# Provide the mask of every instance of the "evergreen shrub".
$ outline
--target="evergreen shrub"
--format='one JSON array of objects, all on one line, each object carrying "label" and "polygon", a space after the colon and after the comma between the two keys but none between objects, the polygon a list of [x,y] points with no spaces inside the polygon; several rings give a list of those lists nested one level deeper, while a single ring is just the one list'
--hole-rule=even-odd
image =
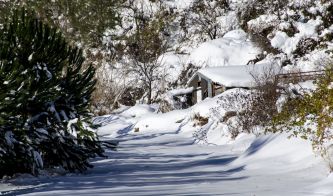
[{"label": "evergreen shrub", "polygon": [[103,156],[103,150],[94,131],[90,128],[88,123],[89,113],[88,107],[95,84],[94,75],[95,71],[92,66],[82,67],[84,60],[80,49],[69,44],[58,30],[49,26],[37,18],[35,13],[22,9],[9,17],[0,32],[0,175],[11,175],[18,172],[24,172],[38,174],[38,169],[60,167],[70,171],[83,171],[90,167],[89,158],[97,156]]}]

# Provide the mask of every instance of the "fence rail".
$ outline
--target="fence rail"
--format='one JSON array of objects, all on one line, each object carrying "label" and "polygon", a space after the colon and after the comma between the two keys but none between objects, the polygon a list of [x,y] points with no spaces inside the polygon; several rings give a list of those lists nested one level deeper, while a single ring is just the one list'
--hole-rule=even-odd
[{"label": "fence rail", "polygon": [[321,70],[317,71],[313,71],[303,72],[291,73],[277,74],[275,77],[276,80],[280,82],[280,81],[287,82],[298,82],[302,81],[313,80],[319,77],[320,76],[324,75],[325,71],[326,70]]}]

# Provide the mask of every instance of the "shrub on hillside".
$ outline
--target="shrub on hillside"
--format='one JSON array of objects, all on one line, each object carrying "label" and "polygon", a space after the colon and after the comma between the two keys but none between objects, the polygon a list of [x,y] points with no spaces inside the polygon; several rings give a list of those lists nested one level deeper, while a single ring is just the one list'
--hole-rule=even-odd
[{"label": "shrub on hillside", "polygon": [[276,115],[273,119],[273,128],[268,130],[273,132],[282,131],[291,132],[293,136],[300,137],[312,141],[315,149],[322,150],[321,152],[325,152],[325,145],[332,142],[333,136],[332,132],[333,122],[333,115],[332,117],[333,109],[333,87],[332,89],[333,76],[332,65],[326,70],[324,75],[318,78],[315,82],[317,89],[310,93],[289,98],[283,106],[281,112]]},{"label": "shrub on hillside", "polygon": [[208,0],[197,0],[193,2],[193,5],[188,9],[191,14],[187,14],[185,18],[186,20],[186,29],[193,29],[192,35],[195,34],[199,34],[201,37],[208,38],[211,40],[216,39],[223,36],[227,31],[231,30],[231,27],[220,23],[221,17],[226,16],[227,12],[231,10],[229,2],[226,0],[206,1]]},{"label": "shrub on hillside", "polygon": [[238,123],[242,128],[242,129],[248,132],[252,132],[254,127],[261,126],[265,126],[271,121],[273,117],[277,112],[276,102],[280,96],[278,81],[277,77],[275,77],[279,72],[273,65],[262,71],[264,73],[251,73],[254,79],[256,86],[246,97],[247,102],[245,104],[242,111],[237,115]]},{"label": "shrub on hillside", "polygon": [[68,44],[59,31],[49,26],[36,18],[34,13],[23,10],[16,11],[4,25],[0,33],[0,166],[0,176],[13,174],[19,172],[26,172],[36,174],[40,168],[62,167],[70,171],[85,171],[90,165],[88,159],[97,155],[102,156],[103,150],[95,134],[89,127],[85,120],[89,115],[88,107],[95,83],[94,76],[94,68],[90,65],[86,70],[82,69],[83,58],[81,50]]}]

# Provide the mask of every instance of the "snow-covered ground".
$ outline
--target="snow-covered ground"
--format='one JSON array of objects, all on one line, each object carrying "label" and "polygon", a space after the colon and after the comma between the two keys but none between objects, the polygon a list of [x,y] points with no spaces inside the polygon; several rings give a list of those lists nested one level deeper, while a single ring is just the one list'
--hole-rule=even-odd
[{"label": "snow-covered ground", "polygon": [[189,62],[195,65],[202,67],[214,67],[232,65],[246,65],[249,61],[253,59],[260,53],[260,49],[254,46],[254,45],[247,37],[248,35],[242,30],[238,29],[229,32],[225,34],[223,38],[221,38],[205,42],[199,45],[200,46],[192,51],[189,58]]},{"label": "snow-covered ground", "polygon": [[[309,195],[320,196],[333,194],[333,176],[328,176],[328,169],[321,156],[314,156],[310,143],[296,138],[288,139],[286,135],[280,134],[255,137],[255,135],[241,134],[234,141],[219,145],[202,145],[197,143],[192,135],[195,129],[190,122],[188,115],[192,109],[172,112],[163,114],[157,114],[155,109],[147,105],[139,105],[120,113],[96,118],[94,122],[102,125],[98,131],[103,140],[117,139],[120,143],[117,151],[107,151],[108,159],[99,159],[92,161],[95,167],[84,174],[69,174],[50,176],[42,176],[38,178],[26,176],[16,178],[11,181],[14,185],[1,184],[2,194],[15,195],[115,195],[234,195]],[[207,101],[206,107],[212,100]]]},{"label": "snow-covered ground", "polygon": [[[219,121],[220,115],[227,111],[218,110],[218,115],[212,112],[213,108],[225,104],[219,97],[209,98],[187,110],[178,110],[162,114],[158,113],[157,107],[141,105],[121,109],[113,114],[96,118],[94,122],[101,125],[97,132],[102,140],[119,140],[118,151],[106,151],[109,158],[92,160],[94,168],[83,174],[69,174],[62,172],[47,172],[36,178],[29,175],[19,175],[12,179],[4,179],[0,186],[0,194],[9,195],[139,195],[261,195],[311,195],[316,196],[333,195],[333,175],[329,173],[328,165],[319,155],[315,155],[309,142],[295,138],[290,138],[285,134],[274,134],[257,136],[241,133],[235,140],[231,139],[227,126]],[[166,81],[163,85],[158,81],[155,88],[169,88],[168,84],[177,83],[189,63],[198,68],[209,67],[205,70],[215,70],[214,75],[222,76],[215,67],[228,66],[228,75],[235,74],[238,65],[245,65],[264,51],[255,43],[251,42],[249,35],[236,25],[222,36],[212,40],[195,39],[197,35],[191,36],[189,40],[181,43],[181,31],[178,27],[172,31],[174,39],[173,49],[162,55],[158,62],[162,65],[159,71]],[[283,69],[304,71],[321,70],[329,56],[327,51],[333,47],[331,41],[323,41],[322,46],[304,52],[299,58],[294,53],[300,47],[303,40],[312,39],[316,42],[332,32],[333,26],[327,27],[322,26],[323,21],[322,16],[307,20],[302,15],[300,19],[292,19],[295,11],[289,8],[282,12],[291,20],[284,22],[273,14],[265,13],[247,22],[249,30],[260,33],[267,28],[274,29],[268,34],[271,46],[284,53],[275,55],[269,54],[259,63],[278,63],[288,57],[290,61]],[[141,83],[135,82],[136,77],[122,76],[119,71],[106,69],[99,72],[104,74],[103,77],[115,82],[122,91],[123,87]],[[248,0],[231,0],[232,12],[220,17],[218,24],[230,26],[236,18],[236,10],[242,10],[243,6],[248,6]],[[194,0],[166,0],[165,4],[181,12],[187,9],[193,4]],[[157,6],[142,6],[152,2],[147,0],[139,0],[135,2],[149,15],[158,11]],[[207,124],[197,126],[194,118],[195,114],[208,119]],[[310,0],[295,1],[290,4],[311,4]],[[242,107],[242,100],[237,101],[234,111]],[[174,94],[189,89],[175,89],[169,93]],[[124,27],[131,26],[133,21],[123,21]],[[198,27],[194,24],[190,24],[189,33]],[[205,141],[194,134],[203,132]],[[235,89],[221,96],[239,92]],[[321,7],[313,5],[310,11]],[[288,35],[288,29],[296,32]],[[175,27],[180,22],[175,19]],[[130,16],[128,9],[124,14]],[[243,77],[235,79],[239,82]]]}]

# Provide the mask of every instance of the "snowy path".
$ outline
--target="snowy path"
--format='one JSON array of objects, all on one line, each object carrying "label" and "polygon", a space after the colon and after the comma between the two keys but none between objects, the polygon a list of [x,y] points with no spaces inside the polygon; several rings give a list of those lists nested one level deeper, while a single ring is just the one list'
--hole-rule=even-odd
[{"label": "snowy path", "polygon": [[[190,135],[177,131],[162,132],[128,133],[124,131],[118,131],[119,148],[117,152],[108,151],[109,159],[100,159],[93,162],[95,167],[84,174],[73,174],[64,176],[52,177],[28,178],[18,179],[15,183],[31,187],[8,193],[11,195],[55,195],[59,196],[72,195],[94,196],[99,195],[121,195],[125,196],[144,195],[244,195],[254,196],[285,195],[292,196],[311,195],[315,196],[332,195],[333,176],[327,178],[327,169],[321,159],[313,156],[311,146],[299,140],[289,140],[284,136],[279,135],[263,136],[256,139],[241,139],[233,144],[220,146],[211,146],[195,144]],[[110,127],[118,127],[122,124],[126,127],[131,123],[112,117]],[[104,131],[108,129],[106,125]]]},{"label": "snowy path", "polygon": [[50,180],[45,179],[35,183],[45,184],[45,186],[20,192],[23,194],[32,195],[134,195],[166,195],[170,194],[189,195],[211,195],[205,190],[198,190],[199,186],[224,181],[232,181],[244,179],[246,176],[231,176],[243,169],[242,167],[234,168],[227,168],[228,163],[234,160],[237,155],[219,155],[217,147],[203,147],[191,144],[194,142],[186,138],[181,138],[177,135],[171,134],[162,134],[153,136],[128,136],[123,139],[117,152],[110,152],[111,159],[103,160],[94,162],[95,168],[85,175],[58,177]]}]

